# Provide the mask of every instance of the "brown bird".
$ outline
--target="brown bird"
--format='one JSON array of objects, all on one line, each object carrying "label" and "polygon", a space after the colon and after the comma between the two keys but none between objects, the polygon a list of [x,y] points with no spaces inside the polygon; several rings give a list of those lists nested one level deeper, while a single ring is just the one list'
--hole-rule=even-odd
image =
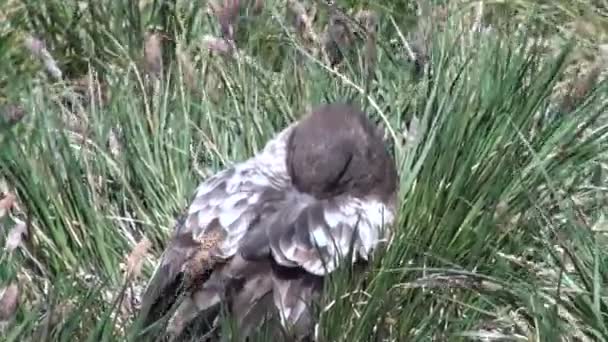
[{"label": "brown bird", "polygon": [[315,321],[309,305],[321,294],[324,278],[342,263],[366,262],[380,242],[388,240],[396,209],[397,175],[396,166],[376,128],[362,111],[351,105],[334,103],[319,106],[298,121],[290,125],[269,141],[259,153],[247,160],[219,172],[198,186],[186,214],[178,224],[142,299],[141,318],[149,325],[166,313],[178,296],[183,297],[166,326],[169,335],[177,338],[204,326],[210,327],[222,308],[235,319],[240,337],[249,336],[270,314],[278,318],[291,341],[311,337]]}]

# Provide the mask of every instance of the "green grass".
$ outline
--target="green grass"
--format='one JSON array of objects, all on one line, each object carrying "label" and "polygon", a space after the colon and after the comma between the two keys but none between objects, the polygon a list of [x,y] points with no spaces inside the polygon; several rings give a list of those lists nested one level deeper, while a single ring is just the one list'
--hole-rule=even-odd
[{"label": "green grass", "polygon": [[[7,20],[0,20],[0,104],[19,104],[27,115],[17,124],[0,123],[0,191],[16,193],[18,205],[0,220],[0,246],[4,246],[16,221],[26,222],[29,232],[17,250],[0,250],[0,288],[17,281],[21,300],[12,318],[0,328],[3,341],[123,341],[136,334],[132,320],[137,294],[145,284],[178,216],[186,207],[196,185],[209,174],[258,152],[267,140],[313,105],[335,100],[356,102],[385,127],[399,167],[401,203],[395,238],[364,274],[351,274],[347,268],[336,273],[320,306],[319,341],[454,341],[502,335],[505,341],[608,341],[608,253],[606,231],[605,159],[608,155],[607,84],[602,81],[584,89],[573,107],[560,106],[568,84],[577,79],[572,65],[587,68],[598,44],[605,44],[606,33],[585,34],[572,28],[578,22],[592,23],[594,32],[607,32],[605,2],[485,3],[484,18],[495,30],[474,35],[470,30],[475,4],[453,3],[444,27],[425,42],[432,52],[429,77],[415,73],[403,46],[417,23],[415,2],[347,2],[351,8],[371,8],[381,13],[374,80],[367,78],[360,43],[336,72],[305,50],[283,15],[284,2],[267,1],[261,16],[244,18],[238,30],[239,47],[248,58],[231,59],[209,54],[202,45],[203,34],[219,35],[217,21],[204,12],[204,2],[116,1],[78,2],[3,0]],[[170,38],[161,44],[165,71],[157,78],[147,75],[143,48],[147,29],[159,28]],[[45,42],[63,75],[62,81],[48,76],[42,63],[22,46],[27,34],[36,34]],[[129,254],[144,237],[153,242],[138,279],[125,277]],[[99,102],[94,81],[78,94],[74,81],[92,71],[105,82],[108,101]],[[326,9],[319,5],[320,18],[326,17]],[[232,332],[227,320],[226,335]]]}]

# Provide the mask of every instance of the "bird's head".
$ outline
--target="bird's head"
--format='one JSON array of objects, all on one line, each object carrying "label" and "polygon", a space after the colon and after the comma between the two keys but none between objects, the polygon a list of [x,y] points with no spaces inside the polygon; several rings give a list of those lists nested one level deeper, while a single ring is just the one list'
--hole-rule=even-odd
[{"label": "bird's head", "polygon": [[289,137],[287,148],[287,168],[294,185],[299,191],[308,193],[320,199],[347,194],[360,198],[374,196],[383,201],[392,201],[397,188],[397,173],[394,160],[388,152],[382,136],[364,112],[352,105],[337,103],[318,106],[300,120]]}]

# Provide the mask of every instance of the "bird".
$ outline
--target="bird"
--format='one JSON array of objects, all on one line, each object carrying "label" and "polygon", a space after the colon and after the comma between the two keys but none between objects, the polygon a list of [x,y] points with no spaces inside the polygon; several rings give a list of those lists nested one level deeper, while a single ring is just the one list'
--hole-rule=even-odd
[{"label": "bird", "polygon": [[[375,251],[393,236],[392,227],[396,215],[398,178],[395,162],[376,126],[358,106],[343,102],[330,102],[316,105],[275,135],[252,157],[227,167],[208,177],[198,185],[186,210],[179,219],[141,298],[140,321],[150,325],[164,316],[169,317],[165,332],[173,341],[184,340],[187,332],[214,326],[223,311],[235,319],[239,337],[244,341],[266,320],[275,317],[280,324],[275,340],[302,341],[313,339],[315,319],[311,303],[322,295],[324,281],[340,266],[369,261]],[[210,327],[199,334],[209,334]]]}]

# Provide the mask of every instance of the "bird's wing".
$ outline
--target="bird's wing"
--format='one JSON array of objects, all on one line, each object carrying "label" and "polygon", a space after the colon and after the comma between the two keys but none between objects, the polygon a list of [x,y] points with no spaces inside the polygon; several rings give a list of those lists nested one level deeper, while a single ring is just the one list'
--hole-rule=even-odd
[{"label": "bird's wing", "polygon": [[[270,209],[260,210],[259,203],[266,203],[266,207],[283,193],[277,190],[285,186],[288,180],[285,162],[287,142],[292,131],[298,122],[296,121],[283,130],[267,143],[263,150],[253,157],[244,162],[220,171],[200,184],[196,190],[192,201],[185,215],[179,221],[175,228],[172,238],[164,252],[158,265],[148,284],[141,301],[140,317],[148,322],[160,313],[165,311],[179,291],[177,287],[187,262],[200,252],[201,247],[209,247],[208,235],[214,235],[217,245],[212,248],[213,256],[226,259],[234,255],[238,247],[238,244],[253,222]],[[159,300],[170,302],[159,304]]]},{"label": "bird's wing", "polygon": [[280,132],[272,139],[267,142],[262,151],[246,161],[223,170],[210,177],[199,185],[186,214],[179,221],[174,230],[172,238],[164,252],[158,265],[142,297],[142,314],[147,315],[150,308],[165,289],[175,283],[187,260],[191,259],[203,245],[208,245],[209,241],[205,241],[209,232],[219,233],[217,248],[213,248],[214,257],[227,258],[235,254],[239,241],[252,223],[260,215],[259,203],[272,202],[272,197],[282,194],[278,190],[288,182],[287,169],[285,163],[287,151],[287,142],[291,133],[298,122],[296,121]]},{"label": "bird's wing", "polygon": [[[245,162],[219,172],[202,183],[197,189],[187,212],[176,227],[172,238],[162,255],[159,263],[142,297],[140,315],[147,325],[161,317],[174,302],[179,292],[183,275],[199,272],[196,267],[204,266],[205,260],[200,259],[200,252],[207,250],[207,258],[221,261],[231,258],[236,253],[240,241],[253,223],[263,215],[271,204],[281,200],[282,191],[279,191],[271,178],[261,172],[254,158]],[[266,208],[259,207],[263,203]]]},{"label": "bird's wing", "polygon": [[255,259],[270,253],[278,264],[288,267],[301,267],[312,274],[321,276],[332,272],[339,264],[340,260],[346,257],[367,259],[374,248],[379,242],[388,238],[388,228],[394,219],[394,209],[377,200],[355,198],[345,195],[319,201],[310,196],[292,191],[282,203],[280,210],[270,215],[260,224],[247,233],[240,245],[240,251],[246,259]]}]

